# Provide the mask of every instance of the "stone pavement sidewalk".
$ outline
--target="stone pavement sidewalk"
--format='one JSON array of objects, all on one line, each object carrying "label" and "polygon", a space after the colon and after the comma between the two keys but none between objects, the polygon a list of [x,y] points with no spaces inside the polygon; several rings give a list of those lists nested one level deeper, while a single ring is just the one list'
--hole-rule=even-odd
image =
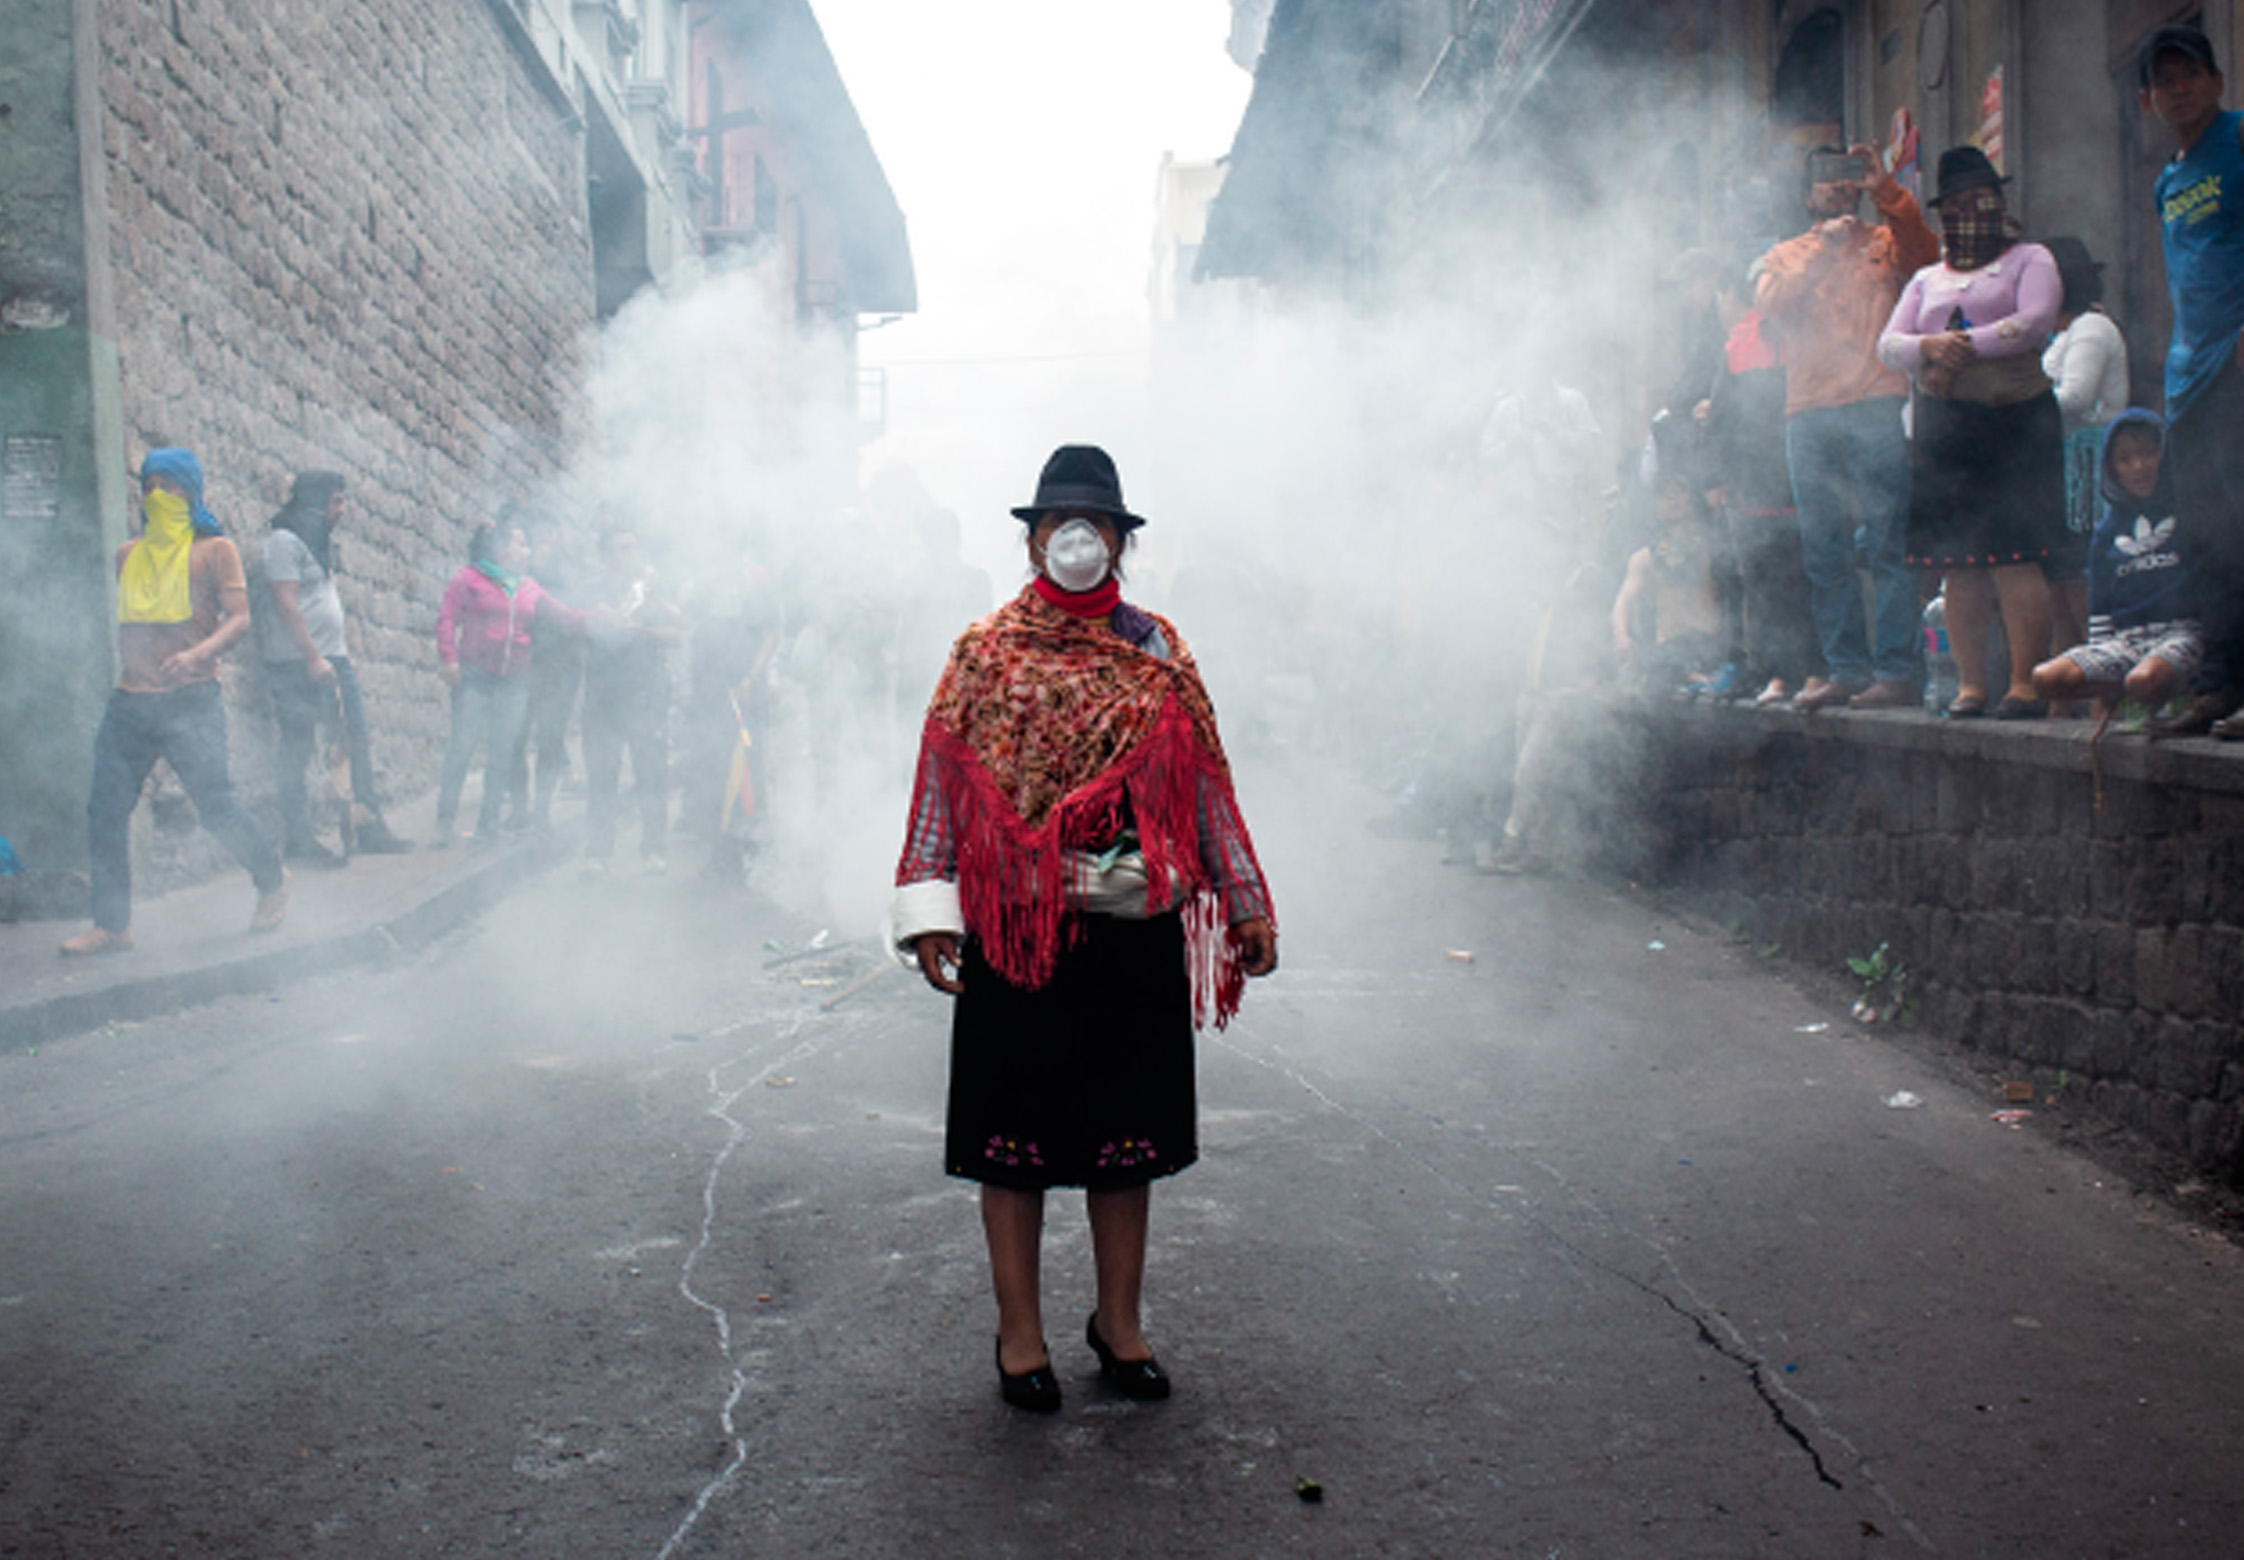
[{"label": "stone pavement sidewalk", "polygon": [[572,853],[582,829],[571,819],[544,833],[509,834],[487,847],[459,839],[449,850],[432,850],[433,798],[391,813],[393,827],[420,846],[410,854],[359,856],[338,870],[292,865],[293,889],[285,925],[268,935],[246,931],[256,896],[247,875],[230,867],[213,880],[134,902],[133,951],[90,958],[62,958],[58,946],[90,923],[47,920],[0,923],[0,1048],[22,1047],[118,1021],[146,1019],[230,994],[267,990],[352,965],[386,959],[437,939]]}]

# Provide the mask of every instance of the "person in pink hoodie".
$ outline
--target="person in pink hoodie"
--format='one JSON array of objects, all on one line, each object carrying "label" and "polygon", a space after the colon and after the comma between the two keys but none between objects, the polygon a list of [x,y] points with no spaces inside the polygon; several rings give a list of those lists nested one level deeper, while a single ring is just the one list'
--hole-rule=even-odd
[{"label": "person in pink hoodie", "polygon": [[[431,848],[445,849],[453,840],[460,793],[478,745],[485,749],[484,783],[474,838],[481,844],[495,838],[511,760],[527,721],[534,625],[546,631],[577,628],[583,619],[520,572],[530,553],[523,529],[486,522],[470,538],[469,563],[450,580],[442,600],[436,630],[441,675],[452,692],[452,724],[440,781],[436,835]],[[524,797],[516,797],[517,816],[528,817]]]}]

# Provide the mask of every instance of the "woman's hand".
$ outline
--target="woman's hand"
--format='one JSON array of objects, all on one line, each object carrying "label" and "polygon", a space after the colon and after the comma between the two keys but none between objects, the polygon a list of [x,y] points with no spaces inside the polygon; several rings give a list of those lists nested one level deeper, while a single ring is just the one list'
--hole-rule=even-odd
[{"label": "woman's hand", "polygon": [[461,678],[460,666],[455,662],[442,662],[440,666],[440,677],[447,687],[457,687]]},{"label": "woman's hand", "polygon": [[1278,961],[1276,929],[1266,917],[1254,917],[1233,924],[1229,929],[1231,937],[1238,950],[1244,973],[1252,978],[1266,975],[1275,969]]},{"label": "woman's hand", "polygon": [[1976,350],[1969,335],[1961,331],[1947,331],[1924,338],[1920,345],[1921,355],[1927,363],[1953,374],[1969,366],[1976,358]]},{"label": "woman's hand", "polygon": [[924,934],[913,941],[912,948],[922,974],[930,986],[943,993],[955,996],[963,993],[963,986],[956,973],[960,962],[960,940],[957,935],[945,932]]}]

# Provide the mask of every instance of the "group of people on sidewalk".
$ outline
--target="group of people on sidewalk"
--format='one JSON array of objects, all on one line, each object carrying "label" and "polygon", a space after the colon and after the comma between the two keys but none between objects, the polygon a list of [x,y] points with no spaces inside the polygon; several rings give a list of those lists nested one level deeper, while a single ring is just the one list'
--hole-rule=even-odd
[{"label": "group of people on sidewalk", "polygon": [[[154,449],[142,462],[142,531],[116,552],[119,678],[96,737],[88,810],[92,927],[61,944],[64,956],[83,957],[132,949],[130,820],[157,760],[169,762],[205,825],[250,873],[259,893],[249,930],[268,933],[283,924],[293,883],[288,863],[340,868],[355,854],[412,851],[384,817],[363,691],[349,653],[349,626],[336,580],[334,537],[348,510],[344,478],[329,471],[300,472],[249,566],[203,501],[203,469],[188,450]],[[435,850],[455,842],[460,796],[479,749],[486,759],[475,839],[544,822],[569,758],[564,734],[581,696],[587,801],[587,872],[603,871],[614,851],[626,754],[631,768],[643,867],[665,871],[671,806],[669,653],[687,637],[684,615],[640,556],[636,532],[619,522],[599,533],[600,567],[572,608],[530,577],[527,528],[515,518],[478,525],[441,601],[435,633],[439,674],[450,692],[451,726],[439,777]],[[234,794],[218,663],[241,643],[253,648],[274,715],[278,845]],[[718,784],[764,711],[755,688],[779,636],[766,611],[745,671],[721,687],[722,711],[697,694],[692,717],[724,738],[695,744],[696,767],[716,770],[695,820],[724,843],[741,833],[720,810]],[[334,784],[336,846],[327,844],[306,777],[325,736],[347,754],[348,785]],[[742,593],[712,587],[706,671],[725,665]],[[535,715],[536,804],[527,781]],[[737,775],[728,794],[749,798],[749,778]]]},{"label": "group of people on sidewalk", "polygon": [[[2005,202],[2005,177],[1976,145],[1943,152],[1927,214],[1869,146],[1811,153],[1803,186],[1811,228],[1735,271],[1707,256],[1723,349],[1708,389],[1694,382],[1653,427],[1659,482],[1679,489],[1645,553],[1708,554],[1705,569],[1642,575],[1615,610],[1615,647],[1626,661],[1685,632],[1683,670],[1711,686],[1717,665],[1736,668],[1720,690],[1801,710],[1910,708],[1926,699],[1926,599],[1933,589],[1956,684],[1936,701],[1947,718],[2035,719],[2076,698],[2190,699],[2149,724],[2156,733],[2243,736],[2244,638],[2244,210],[2244,120],[2220,107],[2223,81],[2204,32],[2179,25],[2155,31],[2137,59],[2141,104],[2179,143],[2157,186],[2175,327],[2166,365],[2164,417],[2129,405],[2126,341],[2103,307],[2102,267],[2076,237],[2030,242]],[[1631,636],[1640,598],[1658,601],[1655,632]],[[2159,668],[2129,682],[2138,659]],[[1866,196],[1880,221],[1857,214]]]}]

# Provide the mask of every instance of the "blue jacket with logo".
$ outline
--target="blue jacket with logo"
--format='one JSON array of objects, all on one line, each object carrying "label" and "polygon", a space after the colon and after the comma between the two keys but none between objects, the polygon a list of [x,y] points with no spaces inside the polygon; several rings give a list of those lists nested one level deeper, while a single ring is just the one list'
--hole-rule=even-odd
[{"label": "blue jacket with logo", "polygon": [[2148,500],[2133,496],[2118,484],[2110,467],[2114,437],[2124,428],[2147,428],[2164,443],[2165,423],[2156,413],[2132,407],[2115,418],[2104,432],[2101,459],[2101,486],[2107,509],[2091,540],[2088,573],[2090,640],[2106,639],[2125,629],[2195,619],[2197,612],[2190,586],[2191,549],[2187,532],[2174,507],[2171,476],[2162,460],[2157,488]]}]

